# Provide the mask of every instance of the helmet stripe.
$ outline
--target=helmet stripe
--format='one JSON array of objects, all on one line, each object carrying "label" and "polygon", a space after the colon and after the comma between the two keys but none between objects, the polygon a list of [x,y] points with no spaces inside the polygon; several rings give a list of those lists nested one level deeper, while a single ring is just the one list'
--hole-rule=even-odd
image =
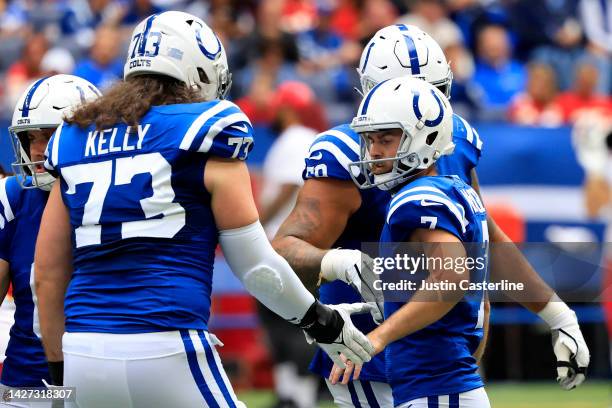
[{"label": "helmet stripe", "polygon": [[40,79],[32,85],[25,98],[24,101],[22,108],[22,117],[24,118],[28,117],[30,108],[30,104],[35,92],[40,85],[41,85],[43,81],[47,79],[49,77],[45,77]]},{"label": "helmet stripe", "polygon": [[373,88],[372,89],[366,96],[365,100],[364,100],[360,114],[361,115],[365,115],[367,112],[368,107],[371,99],[376,90],[386,81],[382,81]]},{"label": "helmet stripe", "polygon": [[152,14],[147,20],[145,24],[145,28],[143,33],[140,39],[139,50],[139,55],[144,57],[146,45],[147,39],[148,36],[154,19],[157,18],[158,14]]},{"label": "helmet stripe", "polygon": [[362,66],[361,73],[363,74],[367,65],[370,55],[370,53],[372,49],[375,44],[373,41],[368,48],[367,51],[363,67]]},{"label": "helmet stripe", "polygon": [[410,67],[412,75],[416,75],[420,74],[420,68],[418,55],[414,41],[412,37],[408,35],[404,35],[404,37],[408,50],[410,61]]},{"label": "helmet stripe", "polygon": [[[412,37],[408,34],[403,34],[408,51],[410,62],[411,75],[420,75],[420,67],[418,55],[414,41]],[[397,24],[398,30],[405,32],[409,31],[407,27],[403,24]]]},{"label": "helmet stripe", "polygon": [[102,96],[102,95],[99,90],[92,85],[90,84],[88,84],[88,88],[95,94],[98,96]]}]

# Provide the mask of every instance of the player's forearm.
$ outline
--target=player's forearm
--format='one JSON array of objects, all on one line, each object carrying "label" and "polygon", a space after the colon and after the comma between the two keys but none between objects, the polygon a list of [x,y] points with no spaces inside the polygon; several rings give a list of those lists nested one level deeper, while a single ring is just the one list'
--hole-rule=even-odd
[{"label": "player's forearm", "polygon": [[42,341],[48,361],[63,361],[62,346],[62,336],[65,330],[64,319],[64,300],[66,288],[68,282],[55,282],[44,279],[36,279],[36,292],[38,300],[38,308]]},{"label": "player's forearm", "polygon": [[480,364],[485,352],[487,343],[490,324],[490,302],[487,296],[486,302],[485,300],[484,305],[484,310],[483,333],[483,337],[476,351],[473,355],[476,360],[477,360],[477,364],[481,365]]},{"label": "player's forearm", "polygon": [[505,280],[523,284],[524,290],[520,292],[514,291],[510,291],[504,292],[504,294],[534,313],[539,313],[548,303],[554,294],[554,292],[540,277],[532,267],[521,252],[510,239],[495,223],[490,216],[488,220],[491,240],[493,244],[490,250],[491,272],[491,281],[495,282]]},{"label": "player's forearm", "polygon": [[247,290],[268,308],[290,322],[296,323],[300,322],[308,310],[315,302],[313,295],[305,288],[287,262],[273,250],[260,223],[255,223],[235,229],[219,231],[219,241],[227,262],[235,276],[241,281]]},{"label": "player's forearm", "polygon": [[328,250],[323,250],[314,246],[309,243],[294,236],[276,236],[272,242],[273,247],[290,265],[304,285],[312,294],[316,293],[318,284],[321,265],[322,260]]},{"label": "player's forearm", "polygon": [[10,282],[9,263],[3,259],[0,259],[0,305],[2,304],[6,296]]},{"label": "player's forearm", "polygon": [[377,353],[381,352],[387,345],[426,327],[439,320],[445,315],[456,305],[457,301],[437,301],[418,299],[420,293],[417,293],[413,299],[388,318],[379,326],[367,335],[374,346]]},{"label": "player's forearm", "polygon": [[425,281],[429,288],[433,284],[447,281],[449,289],[445,290],[418,290],[407,303],[389,317],[379,326],[368,335],[377,352],[381,351],[390,343],[409,335],[430,325],[445,316],[463,297],[464,291],[460,289],[459,282],[461,275],[451,271],[432,271]]}]

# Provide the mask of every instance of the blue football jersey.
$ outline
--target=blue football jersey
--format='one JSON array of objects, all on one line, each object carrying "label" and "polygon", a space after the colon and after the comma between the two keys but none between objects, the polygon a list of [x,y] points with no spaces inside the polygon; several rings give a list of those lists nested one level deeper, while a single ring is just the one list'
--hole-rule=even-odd
[{"label": "blue football jersey", "polygon": [[209,316],[214,255],[218,233],[210,204],[211,196],[202,183],[207,158],[214,156],[244,160],[253,146],[252,126],[247,117],[232,102],[216,100],[202,103],[155,106],[133,127],[122,124],[101,131],[64,124],[56,131],[47,148],[45,166],[60,177],[63,201],[68,208],[72,230],[74,271],[67,291],[65,304],[66,330],[72,332],[138,333],[182,329],[206,329]]},{"label": "blue football jersey", "polygon": [[453,116],[453,131],[452,135],[455,145],[455,149],[452,155],[442,156],[436,163],[438,174],[443,175],[456,175],[469,185],[472,183],[471,170],[476,167],[481,156],[482,152],[483,143],[477,131],[469,125],[467,121],[455,113]]},{"label": "blue football jersey", "polygon": [[[393,390],[394,403],[398,405],[421,397],[465,392],[483,386],[473,354],[479,345],[483,335],[484,310],[483,305],[484,294],[482,290],[467,290],[463,299],[438,321],[414,333],[388,345],[386,351],[388,380]],[[484,282],[487,278],[488,250],[488,234],[486,212],[477,193],[457,176],[431,176],[419,178],[402,187],[394,196],[389,205],[380,241],[380,257],[395,257],[400,243],[409,241],[413,231],[420,228],[441,229],[449,232],[465,243],[479,243],[465,248],[469,257],[479,260],[481,266],[470,271],[469,282]],[[384,313],[387,318],[403,306],[404,302],[386,302]]]},{"label": "blue football jersey", "polygon": [[[320,134],[311,146],[303,174],[305,180],[313,178],[330,178],[339,180],[352,181],[350,173],[349,163],[359,160],[360,150],[360,136],[352,130],[348,124],[343,124]],[[385,218],[386,208],[391,196],[389,192],[373,188],[366,190],[359,190],[362,201],[360,208],[349,218],[345,229],[332,247],[363,250],[362,243],[378,242]],[[471,183],[471,171],[477,164],[481,154],[482,142],[474,129],[458,115],[454,115],[453,140],[456,146],[453,155],[442,157],[437,163],[440,174],[457,174],[468,183]],[[319,291],[319,297],[322,302],[329,304],[352,303],[361,301],[360,295],[348,285],[340,281],[322,284]],[[384,356],[382,353],[364,365],[360,378],[367,381],[379,381],[386,382]],[[318,350],[310,367],[312,371],[325,377],[329,375],[333,363],[325,353]],[[376,326],[370,315],[353,315],[352,319],[356,326],[365,333],[372,331]]]},{"label": "blue football jersey", "polygon": [[39,189],[22,189],[14,176],[0,180],[0,258],[8,262],[10,278],[16,309],[14,318],[15,322],[10,331],[10,336],[1,377],[2,384],[17,387],[26,387],[43,386],[42,379],[50,380],[45,356],[41,342],[34,331],[38,332],[38,320],[33,297],[34,289],[33,265],[35,244],[43,211],[49,194]]}]

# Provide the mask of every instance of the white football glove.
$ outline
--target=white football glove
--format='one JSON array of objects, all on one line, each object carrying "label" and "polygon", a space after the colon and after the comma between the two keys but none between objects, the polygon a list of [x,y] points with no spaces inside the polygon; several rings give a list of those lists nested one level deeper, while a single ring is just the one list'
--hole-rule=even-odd
[{"label": "white football glove", "polygon": [[568,390],[575,388],[584,382],[588,365],[590,361],[590,356],[588,347],[581,332],[575,312],[574,312],[555,294],[545,308],[538,314],[551,327],[553,348],[557,361],[557,381],[563,389]]},{"label": "white football glove", "polygon": [[371,313],[371,311],[374,306],[366,303],[356,303],[354,304],[324,305],[327,308],[331,309],[338,314],[342,321],[342,328],[338,337],[332,342],[327,343],[320,341],[315,338],[305,329],[306,338],[309,344],[316,342],[329,356],[336,365],[342,368],[347,367],[341,357],[341,353],[349,360],[356,365],[360,365],[371,360],[371,356],[375,350],[368,338],[360,331],[355,327],[350,317],[351,314]]},{"label": "white football glove", "polygon": [[373,272],[373,260],[366,254],[358,250],[342,249],[332,249],[326,253],[321,263],[321,277],[326,281],[340,280],[346,283],[355,289],[360,295],[365,302],[375,306],[371,312],[375,322],[380,325],[384,319],[384,300],[383,291],[374,289],[374,281],[380,280],[380,275]]}]

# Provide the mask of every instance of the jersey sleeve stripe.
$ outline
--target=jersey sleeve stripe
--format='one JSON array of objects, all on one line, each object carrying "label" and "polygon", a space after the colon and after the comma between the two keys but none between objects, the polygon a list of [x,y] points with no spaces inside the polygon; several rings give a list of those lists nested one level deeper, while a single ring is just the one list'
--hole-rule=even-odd
[{"label": "jersey sleeve stripe", "polygon": [[392,206],[398,201],[404,197],[413,193],[418,192],[423,192],[434,193],[440,195],[444,199],[448,199],[448,196],[443,192],[437,188],[429,186],[418,186],[420,187],[415,187],[402,192],[393,198],[392,202],[391,202],[390,206]]},{"label": "jersey sleeve stripe", "polygon": [[215,115],[230,107],[234,106],[230,101],[222,100],[214,106],[208,109],[198,116],[191,125],[185,134],[182,140],[180,145],[180,149],[185,150],[189,150],[196,136],[204,124],[211,118]]},{"label": "jersey sleeve stripe", "polygon": [[331,142],[327,141],[320,141],[315,143],[311,146],[310,153],[319,150],[323,150],[333,155],[340,165],[348,172],[350,163],[357,160],[357,158],[353,159],[349,158],[346,153],[341,150],[338,146]]},{"label": "jersey sleeve stripe", "polygon": [[388,213],[386,221],[388,224],[394,212],[404,204],[408,202],[424,200],[441,204],[446,206],[449,210],[457,219],[462,228],[462,232],[465,233],[468,222],[465,216],[465,212],[460,210],[460,208],[454,204],[448,199],[446,199],[437,195],[429,194],[416,194],[410,195],[404,197],[391,206]]},{"label": "jersey sleeve stripe", "polygon": [[[203,141],[198,150],[200,152],[208,152],[212,146],[215,137],[222,131],[227,127],[241,122],[246,122],[252,127],[251,123],[247,116],[243,112],[239,112],[224,117],[220,119],[211,126],[205,136]],[[253,135],[249,132],[243,134],[247,137]]]},{"label": "jersey sleeve stripe", "polygon": [[7,190],[7,184],[8,178],[3,178],[5,179],[0,180],[0,203],[2,204],[4,211],[4,217],[7,223],[14,219],[14,214],[11,207],[8,197]]},{"label": "jersey sleeve stripe", "polygon": [[[465,128],[467,141],[475,145],[479,151],[482,147],[482,142],[476,130],[471,127],[464,118],[458,116]],[[476,141],[473,140],[476,139]]]},{"label": "jersey sleeve stripe", "polygon": [[476,146],[478,150],[481,150],[483,145],[483,142],[480,137],[476,129],[472,128],[472,130],[475,136],[476,140]]},{"label": "jersey sleeve stripe", "polygon": [[356,154],[359,155],[360,147],[358,143],[354,141],[351,137],[344,133],[340,131],[331,129],[322,135],[329,135],[334,137],[340,140]]},{"label": "jersey sleeve stripe", "polygon": [[54,168],[57,166],[59,153],[59,148],[60,138],[63,127],[64,122],[62,122],[56,130],[54,135],[53,137],[54,143],[53,141],[51,160],[51,164]]}]

